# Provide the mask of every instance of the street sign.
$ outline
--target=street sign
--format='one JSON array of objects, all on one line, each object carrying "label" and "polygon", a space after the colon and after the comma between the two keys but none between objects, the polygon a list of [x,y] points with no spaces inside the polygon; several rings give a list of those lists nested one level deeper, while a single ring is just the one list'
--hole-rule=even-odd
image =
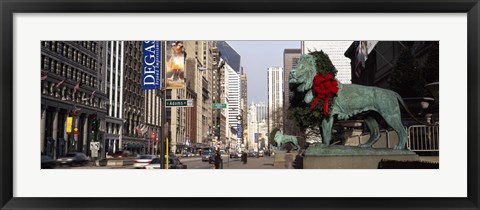
[{"label": "street sign", "polygon": [[92,157],[98,157],[98,151],[100,148],[100,142],[90,142],[90,148]]},{"label": "street sign", "polygon": [[92,150],[92,154],[91,152],[92,157],[95,157],[93,158],[98,157],[98,150]]},{"label": "street sign", "polygon": [[212,105],[212,109],[224,109],[228,106],[224,103],[213,103]]},{"label": "street sign", "polygon": [[170,107],[193,107],[193,99],[166,99],[165,105],[167,108]]}]

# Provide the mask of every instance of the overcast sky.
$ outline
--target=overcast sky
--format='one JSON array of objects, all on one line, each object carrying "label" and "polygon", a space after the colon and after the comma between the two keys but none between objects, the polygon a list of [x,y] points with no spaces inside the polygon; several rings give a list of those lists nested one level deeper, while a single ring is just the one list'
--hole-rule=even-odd
[{"label": "overcast sky", "polygon": [[289,48],[300,49],[300,41],[227,41],[230,46],[234,48],[241,57],[241,66],[243,66],[244,71],[247,75],[247,89],[248,104],[249,106],[253,100],[256,104],[261,101],[268,103],[267,88],[267,68],[274,66],[283,67],[283,50]]}]

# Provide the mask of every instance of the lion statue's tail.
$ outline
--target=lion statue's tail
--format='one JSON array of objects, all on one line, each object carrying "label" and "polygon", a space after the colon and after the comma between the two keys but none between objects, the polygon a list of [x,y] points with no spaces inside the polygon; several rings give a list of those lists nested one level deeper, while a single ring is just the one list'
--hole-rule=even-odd
[{"label": "lion statue's tail", "polygon": [[426,123],[419,120],[412,114],[405,104],[402,97],[397,93],[395,91],[394,93],[397,99],[405,110],[413,120],[423,125],[426,125],[429,126],[433,124]]}]

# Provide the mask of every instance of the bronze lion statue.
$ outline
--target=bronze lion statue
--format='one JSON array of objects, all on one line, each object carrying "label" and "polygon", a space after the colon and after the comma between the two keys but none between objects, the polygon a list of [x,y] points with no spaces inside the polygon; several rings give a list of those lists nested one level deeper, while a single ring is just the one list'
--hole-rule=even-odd
[{"label": "bronze lion statue", "polygon": [[[404,149],[407,139],[407,134],[406,129],[403,125],[401,119],[400,105],[402,105],[412,117],[417,121],[406,107],[400,95],[393,91],[381,88],[351,84],[342,84],[338,81],[338,92],[331,102],[330,111],[327,116],[322,116],[321,126],[323,143],[329,146],[332,138],[332,127],[335,118],[339,120],[346,120],[357,114],[374,111],[378,113],[385,121],[388,125],[396,131],[399,137],[399,142],[393,149]],[[304,101],[308,104],[312,103],[313,98],[312,87],[313,79],[317,72],[315,68],[315,61],[313,57],[309,55],[303,55],[298,62],[302,65],[299,65],[290,73],[289,83],[298,84],[296,92],[305,93]],[[380,139],[380,132],[379,125],[375,118],[367,116],[364,120],[371,134],[370,138],[365,144],[359,145],[362,147],[370,147]]]}]

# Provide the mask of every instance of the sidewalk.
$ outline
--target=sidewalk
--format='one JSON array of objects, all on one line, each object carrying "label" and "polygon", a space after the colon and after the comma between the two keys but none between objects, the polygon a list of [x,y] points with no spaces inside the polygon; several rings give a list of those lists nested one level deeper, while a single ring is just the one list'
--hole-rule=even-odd
[{"label": "sidewalk", "polygon": [[228,163],[228,157],[227,159],[223,159],[223,169],[275,169],[273,165],[274,161],[273,157],[264,156],[266,157],[258,157],[260,158],[252,157],[248,157],[247,162],[246,164],[242,164],[244,163],[240,161],[240,158],[235,158],[237,159],[232,158]]}]

